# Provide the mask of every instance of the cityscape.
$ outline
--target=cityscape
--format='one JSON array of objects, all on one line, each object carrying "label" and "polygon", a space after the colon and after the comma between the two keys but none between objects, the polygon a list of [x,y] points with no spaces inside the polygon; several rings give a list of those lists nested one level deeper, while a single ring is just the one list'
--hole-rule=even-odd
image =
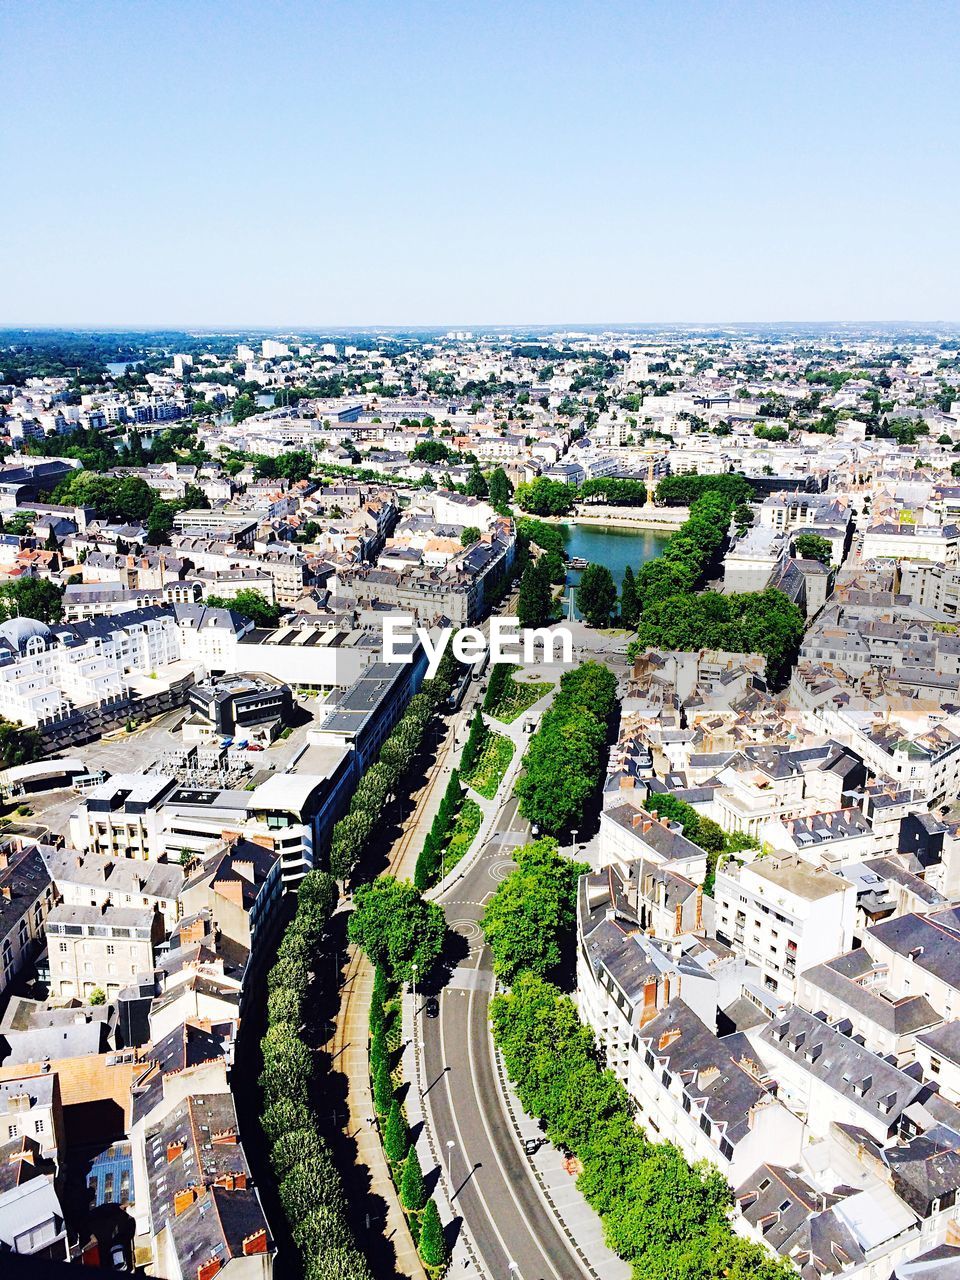
[{"label": "cityscape", "polygon": [[0,1278],[50,1280],[109,1274],[187,1280],[960,1280],[960,258],[955,247],[958,13],[953,5],[715,0],[402,4],[13,0],[4,8],[3,293],[0,305]]}]

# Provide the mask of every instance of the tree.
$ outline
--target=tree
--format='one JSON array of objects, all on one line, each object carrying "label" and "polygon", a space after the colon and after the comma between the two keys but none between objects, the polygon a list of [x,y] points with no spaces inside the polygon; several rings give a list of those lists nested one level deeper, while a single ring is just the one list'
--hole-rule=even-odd
[{"label": "tree", "polygon": [[432,465],[441,462],[450,461],[455,462],[459,460],[458,454],[441,440],[431,438],[417,442],[411,453],[411,460],[425,462]]},{"label": "tree", "polygon": [[89,999],[89,1003],[93,1006],[103,1006],[106,1002],[106,994],[102,988],[96,986],[91,993]]},{"label": "tree", "polygon": [[631,628],[636,627],[640,614],[640,606],[633,569],[628,565],[625,570],[620,596],[620,616],[622,624]]},{"label": "tree", "polygon": [[578,878],[589,871],[588,864],[572,862],[559,854],[555,840],[546,836],[518,850],[513,857],[518,866],[501,884],[486,908],[480,924],[494,957],[494,968],[498,977],[509,984],[520,970],[528,970],[542,976],[557,968],[563,958],[564,945],[572,941],[575,922]]},{"label": "tree", "polygon": [[417,1212],[422,1209],[426,1200],[426,1191],[421,1167],[415,1146],[411,1145],[404,1164],[400,1187],[400,1199],[404,1208],[411,1212]]},{"label": "tree", "polygon": [[606,566],[590,563],[583,572],[576,593],[577,605],[588,625],[599,628],[607,626],[616,604],[617,592],[610,570]]},{"label": "tree", "polygon": [[394,1098],[390,1105],[389,1111],[384,1131],[384,1151],[392,1165],[397,1165],[405,1158],[410,1146],[410,1133],[402,1113],[399,1100]]},{"label": "tree", "polygon": [[481,530],[475,526],[466,526],[461,533],[461,543],[465,548],[473,545],[479,541],[481,537]]},{"label": "tree", "polygon": [[208,596],[205,602],[208,607],[229,609],[254,622],[256,626],[272,629],[278,625],[281,610],[279,606],[271,603],[256,589],[244,589],[237,592],[236,596],[232,599],[216,596]]},{"label": "tree", "polygon": [[259,412],[259,406],[253,396],[246,394],[241,394],[234,399],[231,410],[231,415],[234,422],[239,423]]},{"label": "tree", "polygon": [[64,588],[46,578],[23,577],[0,586],[0,621],[16,616],[31,619],[48,624],[59,622],[63,615],[63,601]]},{"label": "tree", "polygon": [[832,545],[829,539],[819,535],[806,533],[795,536],[793,543],[795,554],[801,558],[819,561],[828,568],[831,563],[833,552]]},{"label": "tree", "polygon": [[552,480],[544,477],[539,477],[532,482],[518,484],[514,495],[517,502],[523,510],[535,515],[550,515],[561,516],[569,513],[576,500],[576,490],[561,481]]},{"label": "tree", "polygon": [[553,599],[549,574],[549,568],[542,556],[529,562],[523,572],[520,583],[517,613],[521,628],[535,628],[545,626],[550,620],[553,609]]},{"label": "tree", "polygon": [[7,768],[36,761],[42,758],[44,751],[43,740],[37,730],[31,727],[0,719],[0,768]]},{"label": "tree", "polygon": [[380,876],[374,882],[358,887],[355,896],[355,908],[347,925],[350,940],[361,946],[373,963],[383,966],[393,981],[400,983],[410,981],[414,964],[421,980],[425,979],[443,950],[446,928],[443,911],[437,904],[426,902],[419,891],[409,882],[396,880],[393,876]]},{"label": "tree", "polygon": [[467,496],[478,498],[485,498],[488,494],[488,485],[479,464],[475,462],[472,467],[467,479],[465,488]]},{"label": "tree", "polygon": [[392,1080],[389,1065],[385,1060],[381,1060],[376,1066],[372,1074],[373,1085],[372,1089],[375,1108],[378,1114],[382,1116],[388,1112],[394,1096]]},{"label": "tree", "polygon": [[502,467],[497,467],[491,473],[488,480],[488,494],[490,502],[498,511],[507,507],[513,494],[513,486]]},{"label": "tree", "polygon": [[419,1248],[422,1259],[427,1266],[441,1270],[446,1267],[449,1260],[449,1253],[438,1210],[435,1201],[431,1198],[426,1204],[421,1218]]}]

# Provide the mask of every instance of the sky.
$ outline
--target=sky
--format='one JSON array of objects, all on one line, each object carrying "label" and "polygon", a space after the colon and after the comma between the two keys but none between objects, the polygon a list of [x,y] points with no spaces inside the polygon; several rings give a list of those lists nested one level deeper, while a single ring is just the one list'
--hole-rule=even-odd
[{"label": "sky", "polygon": [[65,0],[5,0],[0,9],[4,101],[0,111],[0,325],[282,327],[838,320],[960,320],[960,5],[923,0],[844,0],[552,2],[548,0],[254,0]]}]

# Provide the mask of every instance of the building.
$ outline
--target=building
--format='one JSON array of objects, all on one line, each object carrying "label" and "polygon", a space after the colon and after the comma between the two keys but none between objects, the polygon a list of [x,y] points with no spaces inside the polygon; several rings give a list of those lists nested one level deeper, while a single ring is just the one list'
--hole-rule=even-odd
[{"label": "building", "polygon": [[15,977],[33,956],[42,939],[45,920],[54,903],[54,890],[49,872],[39,849],[31,844],[18,848],[12,843],[0,849],[0,996],[5,992]]},{"label": "building", "polygon": [[237,840],[205,859],[198,868],[191,867],[181,895],[182,910],[189,915],[206,910],[218,934],[218,953],[241,963],[259,956],[265,940],[275,931],[282,889],[281,860],[278,853],[249,841]]},{"label": "building", "polygon": [[110,1001],[139,973],[152,969],[156,947],[163,937],[161,917],[154,909],[139,907],[116,907],[105,902],[102,906],[57,906],[47,915],[47,930],[51,991],[61,1000],[88,998],[99,988]]},{"label": "building", "polygon": [[70,818],[70,841],[76,849],[122,858],[159,859],[166,849],[161,836],[160,808],[172,795],[178,785],[174,777],[161,774],[115,774],[106,781],[90,789],[82,798]]},{"label": "building", "polygon": [[716,926],[718,938],[742,953],[761,970],[764,987],[782,998],[793,998],[799,973],[849,949],[853,940],[856,898],[854,884],[822,868],[814,868],[795,857],[769,857],[739,867],[732,859],[718,866],[715,880]]}]

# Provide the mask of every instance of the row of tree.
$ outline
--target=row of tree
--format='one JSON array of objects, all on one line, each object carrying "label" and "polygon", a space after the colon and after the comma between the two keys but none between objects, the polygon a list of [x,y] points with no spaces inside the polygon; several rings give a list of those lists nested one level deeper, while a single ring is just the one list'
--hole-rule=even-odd
[{"label": "row of tree", "polygon": [[573,1154],[583,1166],[577,1186],[603,1220],[607,1243],[632,1266],[637,1280],[784,1280],[795,1274],[789,1264],[771,1259],[763,1248],[734,1234],[728,1221],[733,1196],[720,1171],[703,1162],[692,1167],[673,1144],[651,1143],[635,1122],[629,1095],[614,1074],[603,1066],[592,1032],[580,1021],[574,1002],[534,972],[527,970],[516,975],[511,992],[495,996],[490,1005],[494,1036],[524,1109],[541,1120],[550,1141]]},{"label": "row of tree", "polygon": [[262,1094],[261,1124],[269,1147],[269,1156],[289,1234],[300,1255],[304,1280],[328,1280],[332,1275],[344,1280],[372,1280],[372,1274],[352,1232],[343,1184],[331,1152],[316,1123],[313,1102],[313,1056],[302,1038],[303,1026],[309,1019],[309,990],[312,972],[321,969],[315,962],[339,894],[333,877],[313,870],[300,883],[296,914],[285,932],[267,980],[267,1027],[261,1043],[263,1063],[259,1081]]},{"label": "row of tree", "polygon": [[648,497],[647,485],[641,480],[631,478],[609,477],[599,477],[584,481],[578,492],[578,500],[616,506],[642,506],[646,504]]},{"label": "row of tree", "polygon": [[395,1065],[399,1012],[398,994],[404,982],[427,979],[442,951],[447,930],[443,911],[436,903],[428,903],[414,886],[390,876],[382,876],[358,889],[348,927],[349,938],[362,948],[376,969],[370,1012],[369,1068],[374,1106],[377,1114],[383,1148],[415,1243],[426,1266],[438,1274],[449,1262],[449,1252],[435,1200],[428,1197],[419,1158],[395,1086]]},{"label": "row of tree", "polygon": [[729,499],[732,506],[740,502],[749,502],[755,495],[749,481],[739,472],[719,475],[706,475],[690,474],[665,477],[658,482],[655,493],[656,502],[660,505],[673,506],[690,506],[706,494],[717,494]]},{"label": "row of tree", "polygon": [[448,646],[434,679],[425,682],[420,692],[411,699],[404,713],[382,746],[377,762],[364,773],[352,797],[348,811],[334,826],[331,842],[330,869],[340,881],[350,876],[364,852],[371,836],[382,820],[390,796],[394,795],[419,756],[421,745],[433,717],[439,708],[445,705],[450,693],[457,664]]},{"label": "row of tree", "polygon": [[521,814],[546,833],[555,835],[573,829],[581,822],[585,807],[603,772],[610,724],[616,704],[616,679],[610,671],[596,662],[587,662],[562,676],[559,691],[532,739],[525,758],[525,769],[517,784]]},{"label": "row of tree", "polygon": [[424,1263],[430,1268],[443,1269],[449,1261],[449,1252],[435,1200],[428,1197],[421,1167],[415,1144],[393,1084],[391,1038],[395,1035],[397,1019],[396,987],[389,984],[383,968],[377,967],[370,1011],[369,1063],[373,1099],[379,1122],[383,1149],[413,1236]]},{"label": "row of tree", "polygon": [[517,869],[502,883],[480,921],[500,979],[513,985],[509,993],[496,995],[490,1005],[494,1037],[525,1111],[539,1118],[551,1143],[577,1157],[582,1168],[577,1187],[603,1219],[607,1243],[632,1265],[636,1280],[784,1280],[794,1273],[786,1263],[770,1259],[762,1247],[736,1236],[728,1223],[733,1194],[720,1172],[704,1162],[692,1167],[675,1145],[650,1142],[635,1122],[631,1099],[614,1073],[605,1068],[592,1032],[580,1021],[575,1004],[546,978],[562,968],[574,946],[578,877],[589,869],[561,858],[553,841],[539,840],[516,853]]},{"label": "row of tree", "polygon": [[[421,890],[425,890],[441,878],[445,857],[451,850],[451,838],[457,841],[474,838],[469,831],[457,833],[457,819],[466,804],[475,804],[466,798],[461,776],[471,771],[482,753],[490,733],[479,707],[471,722],[469,733],[461,755],[459,769],[453,770],[438,809],[417,859],[414,875],[414,885]],[[501,670],[508,672],[510,667],[496,663],[491,676]]]}]

